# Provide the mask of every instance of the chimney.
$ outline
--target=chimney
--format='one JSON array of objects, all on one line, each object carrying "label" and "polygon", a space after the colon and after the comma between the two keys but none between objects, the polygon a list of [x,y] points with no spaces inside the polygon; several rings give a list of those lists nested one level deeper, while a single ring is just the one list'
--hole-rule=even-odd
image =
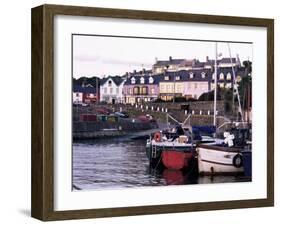
[{"label": "chimney", "polygon": [[169,56],[169,61],[172,61],[172,56]]},{"label": "chimney", "polygon": [[158,61],[158,58],[156,56],[155,58],[155,63],[159,62]]},{"label": "chimney", "polygon": [[133,73],[136,74],[136,70],[133,70]]},{"label": "chimney", "polygon": [[146,70],[147,69],[143,68],[143,74],[145,74]]},{"label": "chimney", "polygon": [[210,61],[209,60],[209,56],[206,56],[206,62]]}]

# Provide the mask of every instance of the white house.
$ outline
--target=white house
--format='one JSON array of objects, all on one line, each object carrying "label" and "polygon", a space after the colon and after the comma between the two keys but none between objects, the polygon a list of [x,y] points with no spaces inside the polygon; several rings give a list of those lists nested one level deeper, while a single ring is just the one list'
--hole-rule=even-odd
[{"label": "white house", "polygon": [[98,101],[98,93],[96,92],[96,88],[91,86],[80,86],[77,85],[73,86],[73,103],[77,104],[86,103],[94,103]]},{"label": "white house", "polygon": [[100,87],[100,101],[103,101],[112,104],[119,103],[123,103],[123,96],[122,92],[125,79],[119,76],[110,76],[101,80]]}]

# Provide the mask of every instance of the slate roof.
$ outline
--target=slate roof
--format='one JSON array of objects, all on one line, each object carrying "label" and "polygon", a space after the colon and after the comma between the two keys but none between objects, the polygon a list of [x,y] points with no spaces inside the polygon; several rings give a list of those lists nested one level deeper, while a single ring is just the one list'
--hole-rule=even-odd
[{"label": "slate roof", "polygon": [[191,60],[185,60],[179,64],[181,65],[179,66],[186,67],[184,66],[190,67],[194,66],[195,62],[195,60],[193,59]]},{"label": "slate roof", "polygon": [[205,65],[207,65],[210,66],[208,65],[213,66],[215,64],[215,60],[209,60],[205,62]]},{"label": "slate roof", "polygon": [[73,92],[78,93],[76,92],[85,93],[96,93],[96,88],[94,87],[84,87],[76,85],[74,85],[73,88]]},{"label": "slate roof", "polygon": [[108,76],[108,77],[101,79],[100,84],[100,85],[104,85],[108,80],[109,79],[110,79],[118,86],[125,80],[120,76]]},{"label": "slate roof", "polygon": [[[145,84],[148,85],[152,85],[159,84],[160,81],[164,80],[164,74],[159,74],[151,76],[147,74],[148,75],[140,76],[132,76],[127,79],[124,84],[125,85],[141,85]],[[149,83],[149,78],[152,77],[153,79],[153,83]],[[131,83],[131,79],[134,78],[135,78],[135,83],[133,84]],[[144,83],[141,83],[141,78],[144,78]]]},{"label": "slate roof", "polygon": [[196,61],[194,66],[195,68],[198,67],[202,67],[203,68],[205,64],[205,62]]},{"label": "slate roof", "polygon": [[[127,79],[124,85],[138,85],[143,84],[149,85],[154,84],[159,84],[159,82],[169,82],[173,81],[177,82],[188,81],[208,81],[212,78],[212,73],[210,69],[202,69],[200,70],[183,70],[175,72],[168,72],[151,76],[147,75],[143,76],[131,76],[131,77]],[[152,77],[154,81],[152,82],[154,83],[149,83],[149,78]],[[135,79],[135,83],[133,84],[131,83],[131,79],[134,77]],[[204,72],[205,74],[205,78],[202,78],[202,77],[201,73]],[[180,80],[176,80],[175,76],[180,76]],[[169,76],[169,80],[165,80],[165,76]],[[144,83],[141,83],[141,78],[144,78]],[[190,75],[191,72],[193,75],[193,79]]]},{"label": "slate roof", "polygon": [[[198,70],[183,70],[176,72],[166,72],[164,76],[168,76],[171,78],[168,80],[163,79],[161,82],[169,82],[173,81],[177,82],[188,81],[209,81],[211,78],[213,73],[212,72],[210,69],[202,69]],[[176,80],[175,76],[180,76],[180,80]],[[202,78],[202,72],[205,73],[205,78]],[[193,76],[190,75],[192,74]]]},{"label": "slate roof", "polygon": [[[211,82],[213,79],[213,75],[214,71],[211,69],[201,69],[197,70],[191,69],[193,70],[183,70],[175,72],[170,72],[168,71],[165,73],[149,76],[150,75],[138,76],[132,76],[127,79],[124,84],[124,85],[137,85],[144,84],[148,85],[153,84],[159,84],[159,82],[170,82],[197,81],[206,81]],[[232,68],[228,67],[230,68],[218,68],[217,71],[218,81],[220,80],[219,77],[221,73],[223,73],[225,77],[223,78],[226,79],[226,75],[229,73],[233,76]],[[243,75],[245,68],[235,68],[235,72],[240,75],[243,76]],[[149,79],[151,76],[154,80],[153,83],[149,83]],[[131,78],[134,77],[135,79],[135,83],[133,84],[131,82]],[[144,83],[140,83],[140,81],[143,76],[144,79]],[[176,80],[175,76],[180,76],[180,80]],[[165,76],[169,76],[169,80],[165,80]],[[202,73],[205,73],[205,78],[202,78]],[[190,76],[192,72],[193,76]]]},{"label": "slate roof", "polygon": [[173,59],[169,60],[159,60],[152,66],[164,66],[174,64],[180,64],[185,63],[183,62],[187,60],[184,59]]},{"label": "slate roof", "polygon": [[217,62],[220,63],[224,63],[222,64],[227,63],[231,63],[231,59],[232,59],[232,63],[236,63],[236,58],[223,58]]}]

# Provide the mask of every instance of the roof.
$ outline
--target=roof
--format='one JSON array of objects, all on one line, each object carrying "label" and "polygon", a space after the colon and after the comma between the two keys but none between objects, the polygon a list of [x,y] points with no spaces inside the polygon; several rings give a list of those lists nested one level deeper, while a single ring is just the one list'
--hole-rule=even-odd
[{"label": "roof", "polygon": [[86,87],[74,85],[73,88],[73,92],[78,93],[76,92],[85,93],[96,93],[96,88],[94,87]]},{"label": "roof", "polygon": [[224,63],[222,64],[227,63],[228,64],[229,62],[230,64],[232,59],[232,63],[236,63],[236,58],[222,58],[222,59],[217,62],[220,63]]},{"label": "roof", "polygon": [[159,60],[161,61],[157,60],[157,62],[152,66],[164,66],[174,64],[178,64],[185,63],[183,62],[187,60],[183,59],[171,59],[169,60]]},{"label": "roof", "polygon": [[[212,75],[212,71],[209,69],[202,69],[198,70],[183,70],[176,72],[166,72],[164,76],[168,76],[171,78],[168,80],[163,79],[161,82],[169,82],[173,81],[177,82],[188,81],[208,81],[211,79]],[[205,73],[205,77],[203,79],[202,77],[202,73]],[[177,78],[175,77],[180,76],[180,80],[175,79]]]},{"label": "roof", "polygon": [[100,85],[104,85],[110,78],[118,87],[124,80],[121,76],[108,76],[108,77],[101,79],[100,84]]},{"label": "roof", "polygon": [[188,67],[192,67],[194,65],[195,61],[194,59],[190,60],[185,60],[179,64],[181,65],[179,66],[186,67],[184,66]]},{"label": "roof", "polygon": [[[136,76],[132,76],[127,79],[124,84],[125,85],[130,85],[141,84],[152,85],[159,84],[160,81],[164,79],[164,75],[163,74],[153,75],[153,76],[146,74],[147,75],[139,76],[140,75]],[[149,78],[152,77],[153,79],[153,83],[149,83]],[[135,83],[133,84],[131,83],[131,79],[133,78],[135,79]],[[145,79],[144,80],[144,83],[141,83],[141,78]]]},{"label": "roof", "polygon": [[215,64],[215,60],[210,59],[204,63],[206,64],[204,65],[209,65],[213,66]]},{"label": "roof", "polygon": [[[134,76],[129,77],[125,82],[124,85],[135,85],[144,84],[148,85],[153,84],[159,84],[159,82],[169,82],[196,81],[205,81],[209,82],[213,80],[213,76],[214,72],[213,69],[193,69],[189,70],[181,70],[176,72],[172,72],[168,71],[164,73],[153,75],[152,75]],[[226,76],[229,72],[233,77],[233,72],[231,67],[227,67],[229,68],[218,68],[217,71],[217,75],[219,80],[219,76],[222,72]],[[244,72],[245,68],[241,67],[239,68],[235,67],[235,71],[236,73],[240,73]],[[153,83],[149,83],[149,79],[150,77],[154,78]],[[135,82],[134,84],[130,83],[132,78],[135,78]],[[169,80],[165,80],[165,76],[169,76]],[[140,82],[141,78],[144,78],[144,83]],[[180,76],[180,80],[178,80],[174,77],[179,76]],[[202,73],[204,73],[206,77],[202,77]]]},{"label": "roof", "polygon": [[198,67],[204,67],[205,63],[204,62],[196,61],[194,66],[195,68]]}]

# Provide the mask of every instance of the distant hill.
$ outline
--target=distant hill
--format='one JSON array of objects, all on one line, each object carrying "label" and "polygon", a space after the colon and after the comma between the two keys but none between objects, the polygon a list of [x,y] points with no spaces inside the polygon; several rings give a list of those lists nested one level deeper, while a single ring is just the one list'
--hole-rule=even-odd
[{"label": "distant hill", "polygon": [[89,84],[94,87],[96,87],[96,82],[98,82],[98,87],[100,84],[100,78],[94,76],[92,77],[81,77],[77,79],[73,78],[73,85],[76,86],[82,86],[84,84],[86,87]]}]

